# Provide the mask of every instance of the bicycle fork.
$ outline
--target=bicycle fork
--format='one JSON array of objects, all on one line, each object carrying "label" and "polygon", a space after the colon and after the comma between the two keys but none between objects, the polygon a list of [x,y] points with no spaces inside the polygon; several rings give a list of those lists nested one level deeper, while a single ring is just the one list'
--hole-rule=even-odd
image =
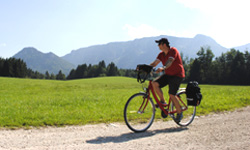
[{"label": "bicycle fork", "polygon": [[149,99],[149,95],[147,94],[144,98],[143,96],[143,101],[138,111],[136,112],[140,114],[144,113],[144,111],[148,104]]}]

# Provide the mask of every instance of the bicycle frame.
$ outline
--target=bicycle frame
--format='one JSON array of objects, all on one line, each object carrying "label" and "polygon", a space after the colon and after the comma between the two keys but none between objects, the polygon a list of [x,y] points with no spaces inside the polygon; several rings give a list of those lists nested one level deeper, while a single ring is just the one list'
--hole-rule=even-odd
[{"label": "bicycle frame", "polygon": [[[160,108],[166,115],[171,114],[177,113],[177,111],[176,110],[172,111],[168,111],[170,110],[170,105],[172,101],[171,98],[169,98],[167,109],[164,109],[164,107],[159,100],[153,88],[152,84],[152,80],[149,80],[149,84],[147,89],[146,90],[147,96],[148,97],[144,99],[144,100],[139,110],[141,110],[142,107],[143,107],[142,111],[139,112],[143,112],[147,105],[150,97],[150,94],[151,92],[156,102]],[[182,106],[181,110],[184,111],[188,109],[187,105],[182,101],[180,97],[178,97],[180,102],[183,104],[184,108]],[[146,103],[145,106],[144,103],[145,103],[145,99],[146,99]],[[143,106],[144,105],[144,107]]]}]

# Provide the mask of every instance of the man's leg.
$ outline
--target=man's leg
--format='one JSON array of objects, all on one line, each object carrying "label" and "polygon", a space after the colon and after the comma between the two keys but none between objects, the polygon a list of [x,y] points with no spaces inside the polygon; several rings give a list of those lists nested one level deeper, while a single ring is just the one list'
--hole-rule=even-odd
[{"label": "man's leg", "polygon": [[183,117],[182,110],[181,112],[181,107],[178,100],[178,97],[174,95],[170,94],[169,94],[173,103],[174,103],[177,113],[175,120],[176,122],[180,122]]},{"label": "man's leg", "polygon": [[178,100],[177,96],[170,94],[169,95],[176,108],[178,114],[182,113],[181,112],[181,107]]},{"label": "man's leg", "polygon": [[156,92],[159,97],[161,102],[165,102],[165,101],[162,90],[161,89],[159,86],[159,83],[154,81],[152,83],[154,91]]},{"label": "man's leg", "polygon": [[177,92],[183,79],[182,78],[173,76],[172,78],[171,76],[169,83],[170,81],[169,86],[169,95],[172,101],[176,108],[177,113],[180,114],[181,114],[182,110],[181,112],[181,107],[179,103],[178,97],[176,95]]}]

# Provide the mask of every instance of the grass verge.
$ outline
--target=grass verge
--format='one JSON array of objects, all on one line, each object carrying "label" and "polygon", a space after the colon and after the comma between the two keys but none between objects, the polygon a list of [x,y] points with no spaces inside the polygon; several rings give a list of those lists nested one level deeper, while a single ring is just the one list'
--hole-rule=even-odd
[{"label": "grass verge", "polygon": [[[136,81],[136,79],[123,77],[109,77],[86,79],[66,81],[42,80],[26,79],[8,78],[0,77],[0,127],[15,128],[35,126],[35,127],[48,126],[81,125],[93,123],[112,122],[123,121],[123,112],[124,106],[128,98],[133,94],[142,91],[140,86]],[[216,112],[232,110],[236,108],[244,107],[250,105],[250,86],[229,86],[207,85],[200,85],[203,96],[202,104],[197,109],[197,115],[201,115],[208,114],[212,112]],[[156,118],[160,118],[160,111],[157,112]],[[167,88],[163,88],[166,96]],[[182,87],[186,86],[184,83]]]}]

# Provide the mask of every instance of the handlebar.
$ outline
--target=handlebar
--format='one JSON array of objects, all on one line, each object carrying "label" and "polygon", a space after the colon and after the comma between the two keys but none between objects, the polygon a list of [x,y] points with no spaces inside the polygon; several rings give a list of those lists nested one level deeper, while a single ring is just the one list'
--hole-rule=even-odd
[{"label": "handlebar", "polygon": [[[149,65],[144,64],[141,64],[137,65],[136,71],[138,72],[137,77],[137,81],[141,83],[144,83],[146,79],[147,79],[150,74],[153,75],[151,74],[155,72],[158,70],[154,67]],[[144,75],[142,78],[141,75],[144,74]]]}]

